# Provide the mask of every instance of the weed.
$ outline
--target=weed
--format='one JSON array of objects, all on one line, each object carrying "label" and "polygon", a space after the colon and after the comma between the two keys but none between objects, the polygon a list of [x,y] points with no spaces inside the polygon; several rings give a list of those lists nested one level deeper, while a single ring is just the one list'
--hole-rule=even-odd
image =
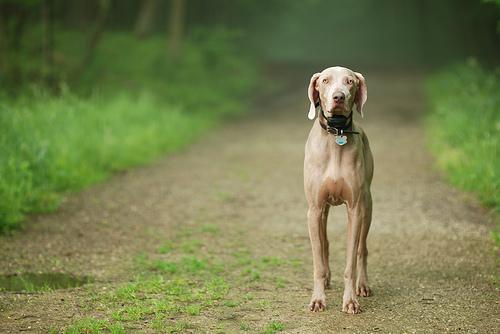
[{"label": "weed", "polygon": [[285,286],[286,280],[280,277],[276,277],[275,279],[276,287],[279,288],[284,288]]},{"label": "weed", "polygon": [[264,266],[268,266],[273,267],[282,265],[286,263],[287,262],[283,259],[277,257],[267,256],[261,258],[261,262]]},{"label": "weed", "polygon": [[263,333],[266,334],[274,334],[278,332],[283,331],[285,327],[283,323],[275,321],[273,321],[266,326]]},{"label": "weed", "polygon": [[202,243],[200,240],[194,239],[189,239],[181,243],[180,248],[182,252],[187,253],[194,253],[202,247]]},{"label": "weed", "polygon": [[185,333],[185,329],[186,330],[194,327],[189,324],[190,323],[184,322],[178,322],[171,326],[167,326],[166,329],[167,333],[175,334],[180,333]]},{"label": "weed", "polygon": [[152,263],[152,269],[165,273],[169,273],[172,274],[177,272],[178,270],[178,264],[175,263],[158,260]]},{"label": "weed", "polygon": [[184,270],[190,273],[194,273],[199,272],[203,270],[207,267],[207,263],[203,260],[200,259],[194,256],[186,256],[181,260],[181,264],[184,268]]},{"label": "weed", "polygon": [[303,260],[297,258],[293,258],[289,260],[289,263],[294,267],[299,268],[303,267],[304,262],[303,261]]},{"label": "weed", "polygon": [[103,333],[118,334],[124,334],[125,331],[122,325],[118,323],[112,323],[108,321],[91,318],[84,318],[77,321],[72,325],[67,328],[64,332],[66,334],[99,334]]},{"label": "weed", "polygon": [[220,228],[216,225],[212,224],[202,224],[200,228],[201,232],[212,234],[217,234],[220,232]]},{"label": "weed", "polygon": [[131,284],[123,286],[117,289],[115,293],[115,297],[120,300],[132,300],[136,299],[137,286],[135,283],[131,283]]},{"label": "weed", "polygon": [[248,281],[252,282],[260,280],[261,276],[259,271],[255,269],[249,268],[247,268],[242,271],[242,276],[246,277]]},{"label": "weed", "polygon": [[190,315],[199,315],[201,310],[201,307],[202,306],[194,304],[196,305],[190,305],[186,306],[186,313]]},{"label": "weed", "polygon": [[170,241],[166,241],[168,242],[164,242],[160,247],[159,246],[158,253],[163,254],[167,254],[171,252],[174,248],[174,246],[172,242]]},{"label": "weed", "polygon": [[257,301],[259,302],[257,303],[261,310],[263,310],[270,307],[271,304],[269,300],[259,300],[261,301]]},{"label": "weed", "polygon": [[223,305],[227,307],[231,307],[232,308],[240,305],[240,302],[232,300],[227,300],[223,302]]},{"label": "weed", "polygon": [[246,323],[241,323],[240,326],[240,330],[245,331],[249,331],[250,329],[250,325]]},{"label": "weed", "polygon": [[135,256],[134,258],[134,262],[138,268],[146,268],[148,265],[148,256],[146,253],[142,252]]}]

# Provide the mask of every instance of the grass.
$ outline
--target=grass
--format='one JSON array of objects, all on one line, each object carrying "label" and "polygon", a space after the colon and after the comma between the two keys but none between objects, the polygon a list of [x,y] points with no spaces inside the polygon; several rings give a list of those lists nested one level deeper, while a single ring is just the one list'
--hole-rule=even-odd
[{"label": "grass", "polygon": [[[244,109],[244,101],[254,81],[253,65],[239,55],[231,41],[231,34],[224,30],[195,32],[186,42],[182,59],[173,66],[164,55],[165,44],[163,39],[154,37],[146,40],[137,40],[125,33],[106,33],[93,61],[77,85],[68,86],[64,81],[60,83],[60,93],[56,95],[37,85],[24,87],[16,96],[6,95],[0,98],[0,208],[0,233],[17,228],[26,214],[50,212],[56,209],[66,194],[104,180],[114,173],[150,162],[165,154],[179,150],[229,116],[241,113]],[[77,62],[83,34],[68,31],[56,35],[60,52],[65,55],[65,62],[60,66],[69,68]],[[33,63],[21,72],[29,76]],[[30,33],[36,36],[37,29]]]},{"label": "grass", "polygon": [[266,334],[275,334],[275,333],[283,331],[285,328],[284,324],[280,322],[273,321],[267,325],[263,333]]},{"label": "grass", "polygon": [[51,211],[56,208],[64,192],[78,190],[90,184],[104,180],[112,173],[153,160],[161,154],[178,150],[214,124],[216,117],[209,115],[191,115],[178,108],[160,101],[152,95],[145,92],[134,97],[127,94],[118,95],[111,98],[92,97],[87,99],[82,99],[68,92],[59,97],[54,97],[41,95],[2,103],[0,114],[2,130],[0,137],[0,145],[2,152],[0,159],[0,196],[3,200],[0,204],[0,219],[3,229],[10,227],[21,219],[25,213]]},{"label": "grass", "polygon": [[[239,331],[265,333],[277,333],[284,330],[285,324],[276,321],[260,324],[245,322],[236,314],[265,312],[272,308],[272,302],[261,297],[262,290],[273,289],[277,281],[284,282],[278,275],[295,268],[293,262],[285,258],[266,256],[260,258],[245,248],[243,239],[237,231],[231,232],[238,248],[225,247],[226,253],[222,253],[217,248],[218,239],[228,237],[212,233],[221,229],[212,224],[208,229],[203,225],[179,229],[170,239],[159,243],[155,252],[149,254],[143,253],[136,257],[134,274],[130,281],[116,285],[103,291],[99,285],[89,285],[84,287],[88,293],[87,300],[81,300],[87,316],[74,322],[63,328],[54,328],[53,333],[65,333],[84,334],[132,332],[138,328],[145,332],[149,331],[167,333],[201,332],[230,333]],[[253,276],[255,272],[259,272],[258,280]],[[198,246],[194,250],[191,245]]]},{"label": "grass", "polygon": [[486,206],[492,209],[497,225],[492,233],[495,243],[500,246],[500,225],[497,220],[500,210],[500,158],[499,154],[500,140],[500,68],[490,69],[482,68],[474,59],[467,62],[454,66],[435,75],[428,81],[426,90],[431,109],[427,119],[427,132],[428,144],[437,161],[439,168],[444,171],[447,178],[453,185],[475,193]]},{"label": "grass", "polygon": [[[76,322],[65,330],[63,334],[78,334],[82,333],[89,334],[99,334],[103,333],[116,334],[125,334],[126,332],[121,324],[117,323],[109,322],[109,321],[90,318],[85,318]],[[55,329],[48,333],[58,333]]]}]

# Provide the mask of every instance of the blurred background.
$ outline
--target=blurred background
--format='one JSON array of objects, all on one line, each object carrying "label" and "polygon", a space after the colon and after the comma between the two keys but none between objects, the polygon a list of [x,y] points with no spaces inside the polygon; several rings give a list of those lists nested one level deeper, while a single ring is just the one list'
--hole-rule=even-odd
[{"label": "blurred background", "polygon": [[207,67],[229,55],[224,42],[238,50],[233,52],[262,63],[329,64],[334,60],[347,66],[407,66],[416,67],[441,65],[473,56],[490,63],[497,61],[500,56],[498,34],[498,6],[492,1],[468,0],[453,1],[408,0],[404,2],[393,0],[328,1],[318,0],[295,1],[275,0],[265,1],[231,0],[126,0],[122,1],[102,0],[80,1],[37,0],[11,1],[3,0],[1,28],[2,40],[2,83],[7,89],[26,84],[43,78],[55,85],[64,82],[78,86],[84,84],[95,87],[97,79],[132,83],[165,75],[174,58],[183,58],[199,50]]},{"label": "blurred background", "polygon": [[[27,213],[54,211],[64,194],[102,180],[114,172],[147,162],[182,147],[227,116],[250,112],[249,103],[257,96],[279,91],[290,79],[286,75],[270,77],[273,72],[298,73],[300,79],[306,79],[318,69],[337,64],[363,70],[440,73],[429,78],[429,105],[443,105],[442,96],[457,98],[471,93],[484,95],[480,144],[486,146],[479,157],[481,172],[474,165],[476,179],[461,177],[471,171],[455,170],[475,153],[465,151],[442,163],[443,168],[457,174],[455,183],[483,194],[486,204],[498,207],[497,160],[484,162],[498,147],[498,63],[500,57],[500,7],[498,1],[462,0],[376,0],[303,0],[299,1],[277,0],[257,1],[251,0],[0,0],[0,230],[7,231],[17,226]],[[456,143],[457,130],[467,126],[467,117],[458,116],[456,107],[466,109],[471,106],[458,101],[433,113],[441,120],[448,119],[451,130],[443,134],[443,150]],[[441,96],[432,95],[437,87],[449,87]],[[485,132],[489,139],[484,145]]]}]

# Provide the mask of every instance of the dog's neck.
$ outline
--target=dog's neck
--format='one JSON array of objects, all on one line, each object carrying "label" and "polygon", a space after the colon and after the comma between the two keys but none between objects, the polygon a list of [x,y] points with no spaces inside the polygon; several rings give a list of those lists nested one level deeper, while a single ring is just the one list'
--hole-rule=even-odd
[{"label": "dog's neck", "polygon": [[353,130],[353,112],[351,108],[348,116],[327,117],[324,113],[323,109],[318,101],[315,106],[319,111],[318,113],[319,123],[323,130],[328,133],[336,135],[349,134],[359,134],[359,132]]}]

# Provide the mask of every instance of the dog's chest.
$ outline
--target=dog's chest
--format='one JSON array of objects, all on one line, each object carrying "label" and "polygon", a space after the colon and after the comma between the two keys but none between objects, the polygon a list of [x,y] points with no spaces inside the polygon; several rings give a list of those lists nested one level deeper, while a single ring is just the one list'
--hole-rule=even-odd
[{"label": "dog's chest", "polygon": [[326,201],[333,205],[338,205],[352,201],[354,192],[356,192],[359,176],[356,171],[360,169],[356,167],[358,160],[355,152],[348,152],[349,147],[343,147],[339,150],[331,152],[323,165],[322,178],[320,194]]},{"label": "dog's chest", "polygon": [[348,202],[352,201],[352,188],[350,184],[346,180],[342,178],[334,179],[328,177],[324,180],[320,189],[319,195],[321,200],[329,203],[332,205],[339,205]]}]

